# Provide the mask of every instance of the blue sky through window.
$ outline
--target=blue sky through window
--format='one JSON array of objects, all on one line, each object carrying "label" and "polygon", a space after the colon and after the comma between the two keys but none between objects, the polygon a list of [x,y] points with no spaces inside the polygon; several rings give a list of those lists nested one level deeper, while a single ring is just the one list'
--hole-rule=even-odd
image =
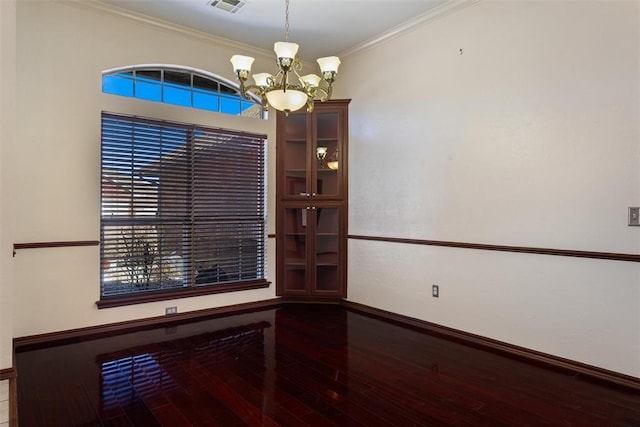
[{"label": "blue sky through window", "polygon": [[[170,82],[157,78],[152,78],[137,74],[135,71],[124,71],[102,76],[102,88],[104,93],[153,101],[233,115],[239,115],[258,104],[245,99],[238,93],[228,93],[237,92],[236,88],[229,87],[220,82],[212,81],[211,88],[196,87],[186,82],[182,83]],[[226,89],[224,93],[214,89],[222,85]],[[200,81],[204,78],[199,76]],[[187,73],[182,73],[188,77]]]}]

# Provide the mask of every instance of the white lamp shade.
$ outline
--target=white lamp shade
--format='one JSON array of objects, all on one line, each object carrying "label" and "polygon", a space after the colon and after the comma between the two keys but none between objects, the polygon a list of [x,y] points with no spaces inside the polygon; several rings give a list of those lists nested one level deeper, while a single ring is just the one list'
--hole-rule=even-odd
[{"label": "white lamp shade", "polygon": [[266,73],[262,73],[254,74],[253,77],[254,81],[257,86],[269,86],[268,79],[274,77],[270,74],[265,72]]},{"label": "white lamp shade", "polygon": [[341,62],[337,56],[318,58],[317,61],[319,65],[322,72],[332,72],[332,71],[337,73],[339,66]]},{"label": "white lamp shade", "polygon": [[271,106],[280,111],[295,111],[300,109],[307,103],[308,97],[305,93],[297,90],[288,89],[286,92],[282,90],[273,90],[266,93],[267,100]]},{"label": "white lamp shade", "polygon": [[306,85],[313,87],[315,87],[319,86],[321,79],[320,77],[314,74],[311,74],[300,77],[300,80]]},{"label": "white lamp shade", "polygon": [[240,55],[233,55],[230,60],[233,66],[235,71],[239,70],[243,70],[250,71],[253,61],[254,63],[254,58],[252,57]]},{"label": "white lamp shade", "polygon": [[283,42],[275,42],[274,45],[274,50],[276,54],[277,58],[295,58],[299,47],[299,45],[295,43]]}]

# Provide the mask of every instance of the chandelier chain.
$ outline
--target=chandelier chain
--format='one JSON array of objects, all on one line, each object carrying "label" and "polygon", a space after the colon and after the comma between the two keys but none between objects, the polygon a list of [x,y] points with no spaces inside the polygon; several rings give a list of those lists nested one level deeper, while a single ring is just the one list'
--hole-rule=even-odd
[{"label": "chandelier chain", "polygon": [[289,40],[289,0],[286,0],[285,5],[285,41],[288,42]]}]

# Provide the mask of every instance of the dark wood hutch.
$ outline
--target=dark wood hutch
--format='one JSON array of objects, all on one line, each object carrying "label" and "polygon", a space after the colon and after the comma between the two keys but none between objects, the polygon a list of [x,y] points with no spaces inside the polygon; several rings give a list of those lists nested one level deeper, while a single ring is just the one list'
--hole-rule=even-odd
[{"label": "dark wood hutch", "polygon": [[276,295],[289,297],[346,298],[347,257],[348,153],[348,105],[351,100],[332,100],[324,103],[317,102],[312,113],[303,110],[287,115],[278,111],[277,122],[277,155],[276,222],[277,252]]}]

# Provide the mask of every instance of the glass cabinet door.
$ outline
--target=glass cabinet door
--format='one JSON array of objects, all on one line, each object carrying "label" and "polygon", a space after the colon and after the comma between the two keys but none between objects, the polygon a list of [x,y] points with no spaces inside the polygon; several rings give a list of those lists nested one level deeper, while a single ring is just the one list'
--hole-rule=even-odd
[{"label": "glass cabinet door", "polygon": [[307,208],[283,208],[284,234],[284,243],[283,262],[284,266],[283,289],[289,292],[304,292],[307,288],[307,231],[309,227],[308,221],[309,217]]},{"label": "glass cabinet door", "polygon": [[341,184],[338,171],[340,166],[341,140],[340,129],[341,127],[339,111],[317,111],[315,125],[316,133],[315,138],[316,144],[315,151],[317,180],[312,191],[319,196],[337,197],[340,193],[339,191]]},{"label": "glass cabinet door", "polygon": [[291,114],[283,120],[286,120],[286,128],[284,134],[284,146],[282,152],[277,155],[283,156],[284,181],[284,196],[307,196],[311,190],[307,185],[308,165],[307,161],[308,157],[307,134],[307,114]]},{"label": "glass cabinet door", "polygon": [[324,300],[346,297],[347,250],[348,150],[348,100],[331,100],[316,103],[312,114],[302,110],[287,114],[277,112],[276,185],[276,295]]},{"label": "glass cabinet door", "polygon": [[315,246],[314,250],[315,264],[315,293],[334,292],[341,290],[341,277],[339,269],[340,249],[340,226],[339,221],[340,215],[339,208],[335,207],[317,207],[315,210],[316,226],[315,231]]}]

